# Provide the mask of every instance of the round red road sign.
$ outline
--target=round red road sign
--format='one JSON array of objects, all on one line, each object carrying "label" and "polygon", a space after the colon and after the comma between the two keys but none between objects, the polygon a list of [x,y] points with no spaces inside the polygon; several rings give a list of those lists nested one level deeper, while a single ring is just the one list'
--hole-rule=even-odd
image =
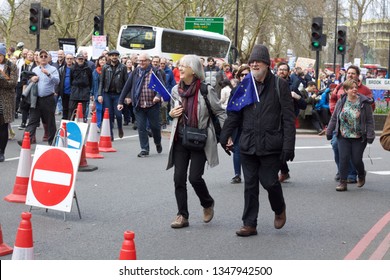
[{"label": "round red road sign", "polygon": [[37,160],[33,168],[30,179],[33,193],[36,199],[45,206],[53,206],[62,202],[68,195],[72,187],[74,178],[74,174],[72,162],[68,155],[63,150],[57,149],[50,149],[43,153]]}]

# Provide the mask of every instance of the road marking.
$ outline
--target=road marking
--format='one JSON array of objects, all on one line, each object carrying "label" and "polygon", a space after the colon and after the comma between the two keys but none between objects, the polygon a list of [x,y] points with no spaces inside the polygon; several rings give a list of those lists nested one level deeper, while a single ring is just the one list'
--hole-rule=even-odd
[{"label": "road marking", "polygon": [[[390,211],[382,217],[357,244],[351,251],[347,256],[345,256],[344,260],[357,260],[360,256],[367,248],[375,238],[383,229],[390,221]],[[386,253],[389,245],[387,243],[387,250],[386,248],[386,244],[383,244],[386,242],[382,242],[379,246],[375,252],[382,252],[386,249]],[[386,236],[385,241],[387,238]]]},{"label": "road marking", "polygon": [[44,170],[40,169],[36,169],[34,173],[34,176],[33,181],[48,183],[60,185],[69,186],[70,184],[72,175],[68,173],[52,171]]},{"label": "road marking", "polygon": [[[316,160],[302,161],[298,161],[288,162],[289,166],[291,164],[297,164],[314,163],[319,163],[334,162],[334,159],[329,159],[331,160]],[[380,160],[383,158],[379,157],[377,158],[364,158],[362,159],[367,161],[370,160]],[[372,173],[375,173],[373,172],[369,171]],[[379,172],[381,172],[380,170]]]},{"label": "road marking", "polygon": [[370,171],[368,172],[374,174],[379,175],[390,175],[390,171]]},{"label": "road marking", "polygon": [[311,149],[328,149],[333,147],[330,145],[325,145],[323,146],[305,146],[295,147],[296,150]]},{"label": "road marking", "polygon": [[382,260],[385,255],[389,249],[390,247],[390,232],[386,237],[381,243],[372,255],[370,256],[369,260]]}]

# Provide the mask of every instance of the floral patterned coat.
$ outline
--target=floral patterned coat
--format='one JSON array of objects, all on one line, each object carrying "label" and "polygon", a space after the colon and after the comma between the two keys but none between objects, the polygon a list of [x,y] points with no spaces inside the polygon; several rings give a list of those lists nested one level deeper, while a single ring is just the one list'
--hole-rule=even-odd
[{"label": "floral patterned coat", "polygon": [[9,80],[3,77],[5,76],[1,75],[0,80],[0,107],[2,107],[4,120],[5,123],[12,123],[14,119],[15,115],[15,99],[16,95],[15,88],[17,83],[18,75],[18,71],[16,65],[10,62],[9,60],[5,59],[4,64],[4,68],[3,73],[9,76]]}]

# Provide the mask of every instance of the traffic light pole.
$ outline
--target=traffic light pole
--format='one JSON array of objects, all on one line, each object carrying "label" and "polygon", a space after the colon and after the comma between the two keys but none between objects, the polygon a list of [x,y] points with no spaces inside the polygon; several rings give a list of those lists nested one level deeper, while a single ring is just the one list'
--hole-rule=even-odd
[{"label": "traffic light pole", "polygon": [[40,48],[40,34],[38,34],[40,33],[36,34],[36,50],[39,50]]},{"label": "traffic light pole", "polygon": [[104,0],[101,0],[101,24],[99,32],[100,32],[100,35],[104,35]]},{"label": "traffic light pole", "polygon": [[343,53],[341,56],[341,68],[345,67],[344,66],[345,59],[345,55]]},{"label": "traffic light pole", "polygon": [[320,86],[319,71],[320,55],[320,51],[316,51],[316,61],[315,66],[316,64],[315,69],[315,75],[317,83],[317,86],[318,90]]}]

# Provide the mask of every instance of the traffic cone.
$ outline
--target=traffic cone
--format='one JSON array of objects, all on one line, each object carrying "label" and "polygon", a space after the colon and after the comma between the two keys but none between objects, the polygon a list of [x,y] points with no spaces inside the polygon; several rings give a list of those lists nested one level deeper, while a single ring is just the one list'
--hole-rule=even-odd
[{"label": "traffic cone", "polygon": [[55,146],[58,147],[67,147],[67,126],[66,122],[62,122],[62,126],[59,130],[59,135],[56,136]]},{"label": "traffic cone", "polygon": [[108,108],[106,108],[104,114],[101,131],[100,135],[99,146],[99,151],[102,152],[116,152],[116,151],[112,146],[110,128],[110,124],[109,113]]},{"label": "traffic cone", "polygon": [[85,146],[86,158],[93,158],[100,159],[105,157],[99,153],[98,133],[97,128],[97,121],[96,112],[93,112],[91,123],[89,128],[89,132],[87,141]]},{"label": "traffic cone", "polygon": [[77,106],[76,118],[76,122],[84,122],[83,109],[82,104],[80,101]]},{"label": "traffic cone", "polygon": [[3,237],[2,233],[1,224],[0,225],[0,256],[4,256],[9,254],[13,252],[13,249],[9,246],[3,242]]},{"label": "traffic cone", "polygon": [[26,197],[29,179],[31,169],[32,161],[31,154],[30,133],[25,131],[22,145],[18,166],[15,183],[14,185],[13,192],[5,197],[4,200],[9,202],[22,203],[26,203]]},{"label": "traffic cone", "polygon": [[86,158],[85,145],[83,145],[82,150],[80,161],[78,169],[78,171],[83,172],[88,172],[97,170],[98,168],[97,166],[91,165],[88,164]]},{"label": "traffic cone", "polygon": [[125,231],[124,234],[124,239],[120,253],[119,260],[136,260],[136,250],[134,241],[135,233],[131,231]]},{"label": "traffic cone", "polygon": [[32,216],[30,212],[23,212],[21,215],[22,221],[21,221],[16,235],[16,239],[12,256],[12,260],[33,260],[33,238],[31,221],[31,216]]}]

